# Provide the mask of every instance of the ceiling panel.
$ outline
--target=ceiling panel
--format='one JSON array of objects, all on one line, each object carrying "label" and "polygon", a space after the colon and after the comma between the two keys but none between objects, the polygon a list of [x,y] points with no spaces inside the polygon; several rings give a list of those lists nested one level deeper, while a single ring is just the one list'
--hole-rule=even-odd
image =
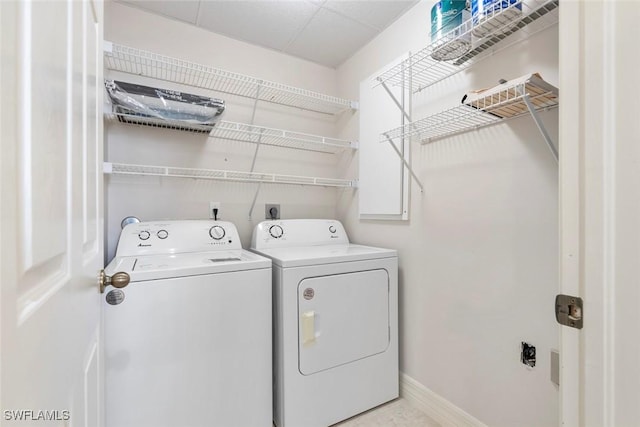
[{"label": "ceiling panel", "polygon": [[[406,10],[417,2],[415,0],[403,1],[399,0],[393,1],[371,1],[329,0],[322,4],[323,7],[336,11],[361,23],[369,25],[379,30],[384,29],[390,24]],[[425,22],[429,22],[429,17],[425,17]]]},{"label": "ceiling panel", "polygon": [[[150,12],[193,24],[204,29],[236,39],[280,51],[330,67],[337,67],[419,1],[417,0],[170,0],[114,0]],[[430,21],[426,16],[425,25]]]},{"label": "ceiling panel", "polygon": [[152,1],[148,0],[120,0],[120,2],[134,6],[151,12],[169,17],[193,24],[195,24],[198,12],[199,4],[200,2],[196,0],[175,0],[171,1],[161,0],[156,0]]},{"label": "ceiling panel", "polygon": [[349,57],[369,40],[377,34],[376,30],[353,21],[327,9],[321,9],[311,20],[304,29],[285,51],[291,54],[332,67],[336,67]]},{"label": "ceiling panel", "polygon": [[318,6],[306,1],[202,1],[200,8],[200,14],[198,20],[198,26],[214,32],[226,35],[230,37],[246,41],[278,50],[284,49],[288,44],[318,10]]}]

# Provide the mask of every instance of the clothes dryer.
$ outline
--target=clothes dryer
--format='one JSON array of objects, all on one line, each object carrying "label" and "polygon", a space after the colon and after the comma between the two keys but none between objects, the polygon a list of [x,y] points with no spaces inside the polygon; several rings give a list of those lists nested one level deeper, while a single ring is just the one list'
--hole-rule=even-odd
[{"label": "clothes dryer", "polygon": [[253,231],[252,250],[273,260],[274,348],[274,421],[278,427],[326,427],[398,397],[399,393],[397,299],[397,251],[351,244],[341,223],[333,220],[284,220],[261,222]]}]

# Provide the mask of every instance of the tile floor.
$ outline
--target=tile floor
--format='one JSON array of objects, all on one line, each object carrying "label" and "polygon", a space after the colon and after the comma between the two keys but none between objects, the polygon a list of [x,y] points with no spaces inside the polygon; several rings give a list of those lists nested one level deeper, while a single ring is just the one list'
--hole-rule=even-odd
[{"label": "tile floor", "polygon": [[413,406],[403,398],[398,399],[378,407],[342,422],[335,425],[332,427],[441,427],[439,424],[430,418],[423,412]]}]

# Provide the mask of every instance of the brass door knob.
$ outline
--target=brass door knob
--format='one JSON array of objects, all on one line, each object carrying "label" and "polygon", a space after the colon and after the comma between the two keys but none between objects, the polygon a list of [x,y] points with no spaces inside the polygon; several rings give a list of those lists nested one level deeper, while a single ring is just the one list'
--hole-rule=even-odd
[{"label": "brass door knob", "polygon": [[116,288],[123,288],[127,286],[130,281],[130,277],[128,273],[124,272],[120,272],[116,273],[112,276],[107,276],[103,270],[101,270],[99,278],[99,285],[100,293],[104,293],[105,288],[110,285]]}]

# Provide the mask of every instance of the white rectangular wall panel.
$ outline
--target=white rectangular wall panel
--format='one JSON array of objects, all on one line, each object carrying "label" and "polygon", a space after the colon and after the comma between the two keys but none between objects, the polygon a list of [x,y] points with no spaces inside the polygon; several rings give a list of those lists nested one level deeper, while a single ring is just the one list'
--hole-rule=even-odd
[{"label": "white rectangular wall panel", "polygon": [[[398,126],[402,125],[402,112],[382,86],[373,87],[371,76],[361,82],[360,87],[360,117],[359,126],[360,130],[359,169],[359,211],[361,219],[408,219],[408,174],[400,158],[388,142],[381,142],[381,133]],[[395,140],[396,145],[407,161],[409,157],[407,141],[404,145],[401,141]],[[401,101],[401,90],[395,87],[390,89],[398,101]]]}]

